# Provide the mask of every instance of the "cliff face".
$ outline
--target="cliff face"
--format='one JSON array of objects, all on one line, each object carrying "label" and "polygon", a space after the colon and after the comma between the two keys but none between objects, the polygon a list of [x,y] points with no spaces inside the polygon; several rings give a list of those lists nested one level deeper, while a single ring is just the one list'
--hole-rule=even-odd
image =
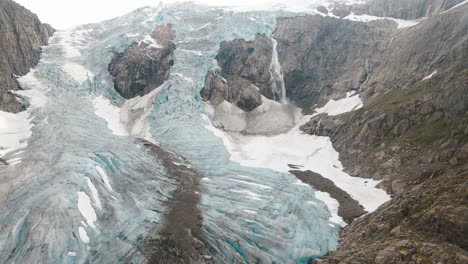
[{"label": "cliff face", "polygon": [[114,78],[114,86],[121,96],[127,99],[147,94],[155,89],[168,79],[170,73],[170,69],[174,63],[173,56],[175,48],[174,39],[175,33],[172,29],[171,25],[161,25],[156,28],[148,38],[139,43],[135,43],[122,53],[116,53],[109,65],[109,71]]},{"label": "cliff face", "polygon": [[[278,43],[277,49],[284,76],[288,98],[307,112],[330,99],[342,98],[347,91],[356,90],[364,101],[365,107],[352,113],[336,116],[318,115],[301,128],[307,133],[331,137],[334,146],[340,153],[340,159],[350,174],[382,180],[381,187],[394,195],[394,199],[373,213],[357,219],[343,231],[340,249],[318,263],[447,263],[466,263],[468,259],[468,242],[463,234],[468,233],[468,216],[466,179],[468,175],[468,104],[468,47],[467,24],[468,5],[442,13],[461,1],[408,1],[401,10],[393,11],[400,1],[393,1],[384,6],[385,12],[372,14],[412,19],[432,15],[411,28],[397,30],[393,22],[383,21],[364,23],[317,16],[309,16],[279,19],[273,37]],[[236,76],[243,76],[249,83],[260,87],[267,84],[262,74],[271,59],[268,42],[257,39],[251,43],[239,40],[221,46],[230,48],[219,53],[230,56],[218,56],[220,70],[207,76],[203,97],[215,104],[227,100],[246,110],[225,91],[232,91],[228,72]],[[254,46],[256,50],[263,50],[265,60],[247,59]],[[369,5],[379,6],[378,0]],[[258,96],[254,92],[248,98]]]},{"label": "cliff face", "polygon": [[368,83],[369,76],[373,68],[379,66],[382,61],[381,55],[385,50],[391,37],[395,34],[396,29],[389,21],[381,21],[370,23],[354,23],[346,20],[317,16],[303,16],[305,17],[287,18],[279,20],[273,36],[278,42],[278,53],[284,72],[284,78],[287,89],[288,98],[307,112],[316,104],[324,103],[330,99],[342,98],[347,91],[365,89]]},{"label": "cliff face", "polygon": [[0,111],[18,112],[26,108],[10,90],[16,90],[20,88],[15,76],[25,75],[33,67],[37,64],[40,58],[41,50],[41,46],[46,45],[50,36],[54,33],[54,29],[49,25],[41,23],[37,16],[18,4],[10,0],[2,0],[0,3],[0,101]]},{"label": "cliff face", "polygon": [[373,0],[353,8],[353,11],[358,14],[363,14],[361,13],[384,17],[391,17],[412,20],[424,17],[430,17],[441,13],[464,1],[465,0],[390,0]]},{"label": "cliff face", "polygon": [[262,95],[270,99],[276,98],[271,89],[271,79],[270,68],[272,57],[272,52],[273,44],[270,38],[263,35],[257,35],[254,41],[246,41],[242,39],[221,43],[219,52],[216,58],[219,68],[209,73],[205,81],[205,86],[201,93],[203,99],[211,102],[215,107],[225,100],[234,104],[242,110],[249,112],[262,104]]},{"label": "cliff face", "polygon": [[319,115],[301,128],[308,133],[331,137],[334,146],[340,153],[340,160],[351,174],[370,177],[382,180],[381,186],[395,196],[393,200],[385,204],[373,213],[357,219],[342,232],[340,249],[332,253],[324,263],[466,263],[468,259],[468,242],[465,235],[468,231],[467,183],[468,169],[468,100],[467,43],[468,5],[424,21],[420,24],[402,32],[395,37],[382,55],[384,60],[369,79],[371,83],[366,91],[367,99],[365,107],[357,111],[334,117]]}]

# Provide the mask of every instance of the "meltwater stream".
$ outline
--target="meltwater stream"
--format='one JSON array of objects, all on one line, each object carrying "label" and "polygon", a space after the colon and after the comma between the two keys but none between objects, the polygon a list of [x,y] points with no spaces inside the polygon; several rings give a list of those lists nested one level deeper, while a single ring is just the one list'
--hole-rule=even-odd
[{"label": "meltwater stream", "polygon": [[222,141],[208,130],[199,93],[202,88],[207,71],[211,68],[221,42],[238,38],[253,39],[257,33],[272,34],[277,16],[288,14],[277,12],[239,12],[187,4],[141,9],[126,16],[102,23],[87,25],[56,34],[44,51],[41,62],[23,81],[24,89],[34,89],[44,94],[47,101],[30,109],[35,125],[28,146],[22,155],[22,164],[1,168],[0,203],[5,210],[0,214],[0,263],[144,263],[144,256],[135,246],[138,239],[147,236],[149,231],[160,226],[163,213],[169,209],[171,196],[177,186],[158,162],[138,141],[129,136],[114,135],[108,128],[105,121],[96,115],[93,103],[96,97],[103,95],[118,106],[124,102],[113,90],[112,81],[106,68],[114,51],[121,51],[131,43],[143,39],[157,24],[171,23],[176,32],[175,62],[169,79],[162,86],[147,120],[152,138],[168,148],[186,157],[203,176],[201,207],[206,241],[216,263],[304,263],[337,247],[339,226],[328,222],[330,215],[324,203],[317,199],[309,186],[302,184],[292,175],[265,169],[243,167],[231,161]]}]

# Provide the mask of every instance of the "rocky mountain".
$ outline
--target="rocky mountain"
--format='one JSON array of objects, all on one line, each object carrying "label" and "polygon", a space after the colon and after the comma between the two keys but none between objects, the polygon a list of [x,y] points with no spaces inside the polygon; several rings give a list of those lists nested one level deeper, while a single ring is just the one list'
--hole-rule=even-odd
[{"label": "rocky mountain", "polygon": [[[320,263],[465,263],[468,259],[466,234],[468,221],[466,187],[468,148],[468,92],[468,67],[467,5],[445,12],[461,1],[409,1],[403,4],[398,1],[373,1],[366,6],[374,15],[413,19],[429,16],[417,25],[406,29],[397,29],[394,22],[382,20],[365,23],[320,16],[307,16],[279,19],[273,37],[278,42],[277,49],[284,75],[288,99],[302,108],[304,112],[311,113],[313,108],[331,99],[343,98],[346,92],[356,91],[364,101],[365,107],[349,114],[335,116],[317,115],[300,129],[310,134],[331,137],[334,147],[339,150],[342,162],[351,174],[382,180],[380,186],[396,197],[373,213],[356,220],[342,232],[341,248]],[[267,84],[265,70],[271,59],[271,45],[265,36],[259,36],[253,41],[237,40],[222,44],[218,58],[220,68],[217,72],[208,74],[202,96],[216,105],[226,99],[246,111],[252,110],[246,104],[254,108],[261,104],[258,93],[271,98],[265,88],[249,89],[249,84],[259,88]],[[244,90],[242,100],[232,99],[227,91]],[[233,80],[239,76],[249,80],[243,86]]]},{"label": "rocky mountain", "polygon": [[18,112],[25,109],[26,106],[21,101],[12,91],[20,89],[20,88],[15,76],[21,76],[26,74],[31,68],[37,64],[40,58],[41,50],[41,46],[47,45],[49,37],[54,33],[54,29],[49,25],[41,23],[37,16],[22,6],[10,0],[2,0],[0,3],[0,101],[0,110],[11,112]]},{"label": "rocky mountain", "polygon": [[352,113],[334,117],[320,115],[315,117],[301,129],[312,134],[330,136],[334,145],[340,152],[340,157],[348,171],[355,175],[363,175],[382,180],[381,186],[394,195],[394,199],[373,213],[356,220],[344,230],[340,249],[332,254],[328,260],[319,263],[467,263],[467,240],[462,234],[467,233],[468,214],[466,204],[467,194],[468,123],[467,114],[468,107],[467,86],[468,82],[467,63],[467,16],[468,6],[436,16],[402,32],[394,37],[383,54],[383,63],[375,68],[369,80],[370,84],[365,93],[369,98],[365,107]]},{"label": "rocky mountain", "polygon": [[152,33],[139,43],[135,43],[128,48],[123,53],[115,53],[109,66],[109,71],[114,78],[114,85],[117,92],[123,97],[128,99],[137,96],[141,96],[150,92],[159,86],[168,79],[171,67],[174,63],[174,54],[175,46],[174,41],[175,33],[172,29],[171,25],[162,25],[157,27]]},{"label": "rocky mountain", "polygon": [[273,44],[270,38],[264,35],[257,35],[254,41],[246,41],[242,39],[221,43],[219,52],[216,58],[219,67],[209,73],[205,80],[205,86],[201,93],[203,99],[209,101],[215,106],[219,105],[224,100],[232,103],[248,113],[263,103],[261,95],[273,100],[275,97],[271,90],[271,75],[269,69],[272,59]]}]

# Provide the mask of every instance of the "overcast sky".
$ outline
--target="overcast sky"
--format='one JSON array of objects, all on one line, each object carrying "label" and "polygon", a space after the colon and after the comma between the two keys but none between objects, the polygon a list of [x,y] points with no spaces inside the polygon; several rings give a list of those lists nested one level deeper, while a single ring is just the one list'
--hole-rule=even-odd
[{"label": "overcast sky", "polygon": [[[113,18],[130,12],[137,8],[150,5],[155,6],[159,5],[160,0],[14,0],[38,15],[42,22],[50,24],[58,29],[63,29],[75,25],[97,22]],[[254,5],[261,9],[269,7],[280,2],[289,5],[301,6],[305,3],[325,1],[323,0],[196,0],[196,2],[213,5],[236,6],[250,6]],[[165,0],[162,2],[173,2],[182,0]]]}]

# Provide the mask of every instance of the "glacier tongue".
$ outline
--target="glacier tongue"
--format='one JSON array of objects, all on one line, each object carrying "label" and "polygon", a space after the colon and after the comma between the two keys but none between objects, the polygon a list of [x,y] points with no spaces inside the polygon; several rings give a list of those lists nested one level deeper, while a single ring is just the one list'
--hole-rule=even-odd
[{"label": "glacier tongue", "polygon": [[[124,100],[114,91],[107,67],[114,52],[123,50],[135,41],[141,41],[159,23],[172,23],[177,33],[175,59],[170,78],[154,95],[137,102],[127,102],[124,108],[143,107],[146,111],[134,124],[129,134],[152,138],[167,147],[185,156],[206,179],[202,183],[201,206],[206,242],[216,262],[225,263],[248,262],[283,263],[304,263],[337,248],[339,227],[329,223],[330,214],[325,204],[315,197],[311,187],[297,183],[297,179],[290,174],[266,169],[245,167],[229,160],[229,154],[220,139],[207,130],[200,95],[206,73],[213,66],[210,62],[217,54],[220,42],[237,38],[253,39],[257,33],[271,34],[277,16],[289,14],[282,12],[238,12],[189,4],[177,4],[159,9],[145,8],[123,17],[97,24],[82,26],[56,35],[45,50],[34,75],[47,89],[47,103],[34,110],[32,117],[48,121],[35,124],[23,157],[22,167],[0,167],[0,203],[5,210],[0,214],[0,248],[0,262],[30,263],[39,259],[47,263],[68,263],[71,258],[78,263],[128,262],[143,263],[145,255],[136,248],[137,239],[151,235],[148,230],[157,231],[169,206],[168,201],[177,186],[156,159],[124,132],[117,120],[116,105],[124,104]],[[96,112],[95,104],[104,100],[105,111]],[[279,84],[282,96],[284,86]],[[154,98],[153,104],[146,101]]]}]

